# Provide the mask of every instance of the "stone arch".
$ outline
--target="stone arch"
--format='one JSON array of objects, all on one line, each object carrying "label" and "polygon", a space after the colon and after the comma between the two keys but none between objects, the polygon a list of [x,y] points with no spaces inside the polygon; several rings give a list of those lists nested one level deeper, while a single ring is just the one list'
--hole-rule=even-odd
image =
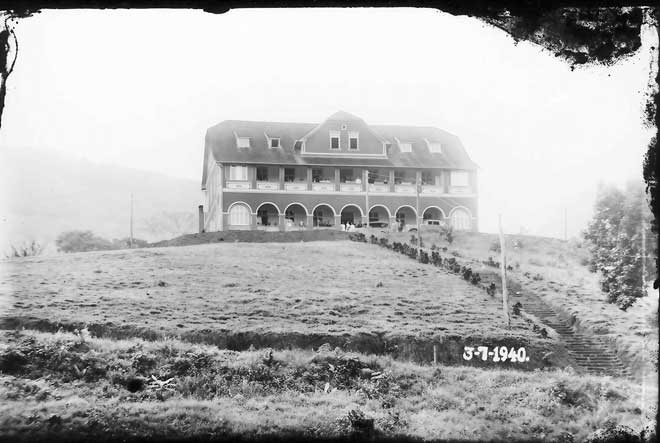
[{"label": "stone arch", "polygon": [[253,214],[251,208],[247,203],[239,201],[240,202],[234,202],[229,206],[228,211],[228,225],[231,227],[247,227],[251,226],[252,218]]},{"label": "stone arch", "polygon": [[303,208],[306,215],[313,215],[307,209],[305,205],[299,202],[291,202],[293,203],[289,203],[284,209],[284,212],[282,213],[286,214],[286,211],[290,209],[291,206],[297,205]]},{"label": "stone arch", "polygon": [[258,213],[259,210],[262,206],[267,205],[272,205],[276,209],[278,214],[282,214],[282,212],[280,210],[278,205],[272,202],[268,201],[267,202],[263,202],[258,205],[255,212]]},{"label": "stone arch", "polygon": [[386,205],[377,204],[372,206],[369,210],[369,223],[386,223],[389,225],[391,217],[391,213],[389,209]]},{"label": "stone arch", "polygon": [[335,220],[336,212],[334,208],[330,204],[326,203],[318,203],[312,210],[312,223],[313,227],[317,228],[328,227],[335,227]]},{"label": "stone arch", "polygon": [[395,211],[395,215],[397,223],[399,224],[403,221],[403,225],[410,225],[415,224],[416,226],[417,220],[417,213],[413,207],[409,205],[402,205]]},{"label": "stone arch", "polygon": [[463,206],[455,206],[450,212],[449,217],[451,225],[455,230],[472,230],[472,216],[471,211],[467,208]]},{"label": "stone arch", "polygon": [[[270,229],[279,226],[279,218],[280,212],[279,207],[275,204],[271,202],[263,202],[257,207],[256,212],[256,225],[258,229]],[[274,209],[270,211],[269,209]]]},{"label": "stone arch", "polygon": [[[439,207],[434,205],[430,205],[424,209],[422,217],[425,220],[429,219],[434,220],[443,220],[447,217],[446,216],[443,210]],[[433,211],[428,212],[426,212],[430,210],[435,210],[435,213],[431,212]]]},{"label": "stone arch", "polygon": [[360,206],[355,204],[348,204],[343,206],[340,212],[340,223],[343,224],[349,223],[350,224],[357,225],[362,223],[363,212]]}]

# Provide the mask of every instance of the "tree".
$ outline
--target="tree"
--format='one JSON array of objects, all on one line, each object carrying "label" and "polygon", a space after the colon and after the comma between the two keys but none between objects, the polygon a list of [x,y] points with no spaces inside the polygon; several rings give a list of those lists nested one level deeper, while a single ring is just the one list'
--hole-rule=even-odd
[{"label": "tree", "polygon": [[601,288],[607,295],[607,301],[614,303],[624,310],[631,306],[637,299],[646,295],[644,283],[653,277],[654,272],[652,267],[648,265],[648,256],[656,249],[655,236],[651,230],[651,216],[641,185],[629,183],[626,187],[625,192],[613,187],[601,188],[596,203],[593,218],[584,234],[585,239],[591,242],[591,253],[590,270],[601,273]]},{"label": "tree", "polygon": [[111,242],[95,235],[93,232],[88,230],[89,231],[69,231],[61,233],[56,240],[56,244],[58,251],[65,252],[83,252],[101,250],[108,250],[115,249]]}]

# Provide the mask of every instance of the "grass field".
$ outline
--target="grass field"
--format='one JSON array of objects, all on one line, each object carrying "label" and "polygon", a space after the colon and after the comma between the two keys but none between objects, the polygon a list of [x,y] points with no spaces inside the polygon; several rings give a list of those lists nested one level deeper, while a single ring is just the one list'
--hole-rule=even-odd
[{"label": "grass field", "polygon": [[0,428],[5,439],[28,441],[122,440],[136,438],[201,439],[240,438],[265,441],[271,438],[327,439],[386,438],[399,440],[574,441],[581,441],[595,430],[616,425],[629,427],[632,433],[639,434],[653,417],[653,406],[638,402],[640,387],[628,381],[606,377],[582,376],[563,370],[527,372],[459,367],[435,367],[395,361],[391,357],[348,353],[336,349],[280,351],[230,351],[168,339],[156,341],[95,339],[68,333],[48,334],[28,331],[5,334],[0,345]]},{"label": "grass field", "polygon": [[[641,384],[625,379],[578,374],[563,367],[562,345],[553,336],[542,338],[527,319],[514,315],[511,330],[503,326],[500,299],[439,268],[422,264],[378,246],[350,241],[283,243],[221,243],[49,256],[0,261],[0,325],[6,329],[0,337],[0,440],[113,440],[139,438],[213,439],[227,437],[267,440],[276,437],[349,440],[361,436],[411,440],[580,441],[596,430],[624,424],[636,435],[656,417],[657,384]],[[548,254],[530,240],[522,246],[529,255],[511,275],[522,280],[526,271],[545,272],[542,280],[529,280],[562,294],[562,274],[583,272],[572,262],[553,267],[529,263]],[[528,364],[497,364],[473,359],[469,368],[462,358],[463,344],[525,346],[532,359]],[[452,245],[437,243],[472,263],[475,271],[498,272],[477,263],[491,255],[489,236],[459,234]],[[438,366],[431,365],[432,344],[438,344]],[[197,244],[218,240],[207,237],[193,239]],[[611,315],[612,331],[623,327]],[[549,271],[558,273],[551,285]],[[81,333],[66,332],[87,326]],[[554,358],[541,358],[551,350]],[[553,300],[550,290],[542,296]]]},{"label": "grass field", "polygon": [[56,323],[72,322],[139,328],[167,335],[180,335],[197,331],[322,334],[328,335],[367,334],[390,336],[445,335],[487,337],[533,337],[529,324],[515,317],[511,331],[503,327],[499,302],[461,279],[442,270],[429,267],[372,246],[345,241],[279,244],[237,243],[89,253],[6,261],[3,266],[7,276],[3,286],[13,297],[7,317],[32,317]]}]

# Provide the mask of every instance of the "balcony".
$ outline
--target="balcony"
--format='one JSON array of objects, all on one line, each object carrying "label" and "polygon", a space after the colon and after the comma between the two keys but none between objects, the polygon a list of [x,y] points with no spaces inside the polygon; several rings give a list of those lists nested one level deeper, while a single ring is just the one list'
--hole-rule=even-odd
[{"label": "balcony", "polygon": [[312,183],[312,189],[313,191],[322,192],[334,192],[335,190],[335,184],[332,182],[329,181],[325,182],[318,182]]},{"label": "balcony", "polygon": [[451,186],[450,189],[450,193],[453,194],[466,194],[471,193],[471,189],[470,186]]},{"label": "balcony", "polygon": [[229,189],[236,189],[240,190],[247,189],[251,189],[251,182],[249,181],[232,181],[228,180],[226,183],[226,188]]},{"label": "balcony", "polygon": [[404,183],[395,185],[395,193],[410,194],[415,194],[416,192],[415,185],[413,184],[402,184]]},{"label": "balcony", "polygon": [[362,184],[360,183],[350,183],[346,182],[348,183],[341,183],[340,186],[340,190],[343,192],[361,192],[362,190]]},{"label": "balcony", "polygon": [[422,194],[442,194],[444,190],[442,186],[432,185],[423,185],[422,188]]},{"label": "balcony", "polygon": [[389,184],[379,183],[372,183],[374,184],[369,184],[369,192],[376,193],[385,193],[390,192],[390,186]]},{"label": "balcony", "polygon": [[280,186],[279,187],[279,182],[263,181],[257,181],[256,183],[257,189],[262,190],[279,190]]},{"label": "balcony", "polygon": [[307,189],[307,183],[305,182],[289,182],[285,183],[285,190],[288,191],[306,191]]}]

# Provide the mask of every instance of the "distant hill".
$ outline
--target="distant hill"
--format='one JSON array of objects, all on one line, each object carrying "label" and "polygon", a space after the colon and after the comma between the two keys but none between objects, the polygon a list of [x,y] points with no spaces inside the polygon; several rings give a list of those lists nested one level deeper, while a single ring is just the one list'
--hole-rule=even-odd
[{"label": "distant hill", "polygon": [[50,150],[2,148],[0,152],[0,254],[10,245],[33,240],[51,244],[61,231],[76,229],[88,229],[109,239],[129,236],[130,194],[134,197],[134,236],[151,241],[171,238],[172,234],[160,223],[153,222],[165,217],[164,213],[176,214],[185,221],[183,231],[194,232],[197,206],[200,201],[200,185],[198,181],[175,178],[153,172],[112,165],[95,163]]}]

